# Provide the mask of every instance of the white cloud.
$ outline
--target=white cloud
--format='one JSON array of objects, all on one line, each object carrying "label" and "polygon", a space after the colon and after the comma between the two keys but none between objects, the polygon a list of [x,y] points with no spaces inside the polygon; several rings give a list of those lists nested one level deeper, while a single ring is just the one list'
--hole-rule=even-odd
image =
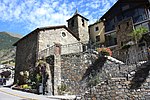
[{"label": "white cloud", "polygon": [[55,1],[56,2],[53,2],[52,6],[53,8],[58,7],[59,2]]},{"label": "white cloud", "polygon": [[21,13],[21,9],[19,5],[17,8],[16,6],[16,9],[13,13],[15,18],[18,19],[19,19]]},{"label": "white cloud", "polygon": [[47,10],[43,8],[40,8],[36,9],[35,13],[39,15],[46,15],[47,11]]},{"label": "white cloud", "polygon": [[79,13],[83,15],[89,19],[90,21],[90,23],[92,23],[98,19],[101,15],[109,9],[112,4],[116,2],[116,0],[89,0],[71,1],[70,3],[70,0],[57,0],[59,1],[53,0],[1,0],[0,3],[0,21],[12,21],[15,23],[19,22],[20,23],[26,23],[26,26],[24,26],[30,30],[30,31],[36,28],[37,27],[51,25],[55,25],[66,24],[66,20],[71,17],[74,13],[77,8],[79,12]]}]

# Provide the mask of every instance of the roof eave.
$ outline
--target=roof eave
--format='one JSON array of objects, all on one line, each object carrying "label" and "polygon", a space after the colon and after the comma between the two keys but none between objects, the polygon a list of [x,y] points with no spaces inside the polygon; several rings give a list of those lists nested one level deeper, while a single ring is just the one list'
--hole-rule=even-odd
[{"label": "roof eave", "polygon": [[19,42],[24,39],[31,34],[35,33],[33,32],[38,32],[39,30],[39,28],[37,28],[31,32],[17,41],[17,42],[13,44],[13,46],[17,46],[18,42]]},{"label": "roof eave", "polygon": [[57,26],[43,27],[37,28],[22,38],[15,43],[14,42],[13,46],[17,46],[18,42],[19,42],[24,39],[31,34],[35,33],[33,32],[38,32],[42,30],[56,29],[59,28],[64,28],[69,32],[79,41],[80,41],[80,38],[75,35],[71,30],[64,25],[59,25],[61,26]]}]

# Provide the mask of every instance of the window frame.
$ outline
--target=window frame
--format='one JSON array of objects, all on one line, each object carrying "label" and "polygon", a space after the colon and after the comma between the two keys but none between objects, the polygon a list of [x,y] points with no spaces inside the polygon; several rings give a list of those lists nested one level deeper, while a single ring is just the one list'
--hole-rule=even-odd
[{"label": "window frame", "polygon": [[100,42],[100,35],[97,35],[95,38],[96,43],[97,42]]},{"label": "window frame", "polygon": [[[65,31],[61,31],[61,36],[62,38],[66,38],[67,36],[66,32]],[[64,34],[64,35],[63,36],[63,34]]]},{"label": "window frame", "polygon": [[97,26],[95,26],[94,29],[95,32],[99,31],[99,27]]}]

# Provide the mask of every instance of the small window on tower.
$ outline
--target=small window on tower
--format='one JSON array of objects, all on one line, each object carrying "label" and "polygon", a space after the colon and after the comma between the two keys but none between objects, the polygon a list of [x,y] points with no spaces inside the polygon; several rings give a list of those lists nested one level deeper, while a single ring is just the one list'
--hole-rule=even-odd
[{"label": "small window on tower", "polygon": [[127,22],[127,26],[129,26],[129,22]]},{"label": "small window on tower", "polygon": [[82,26],[85,26],[85,23],[83,18],[82,21]]},{"label": "small window on tower", "polygon": [[98,36],[100,35],[96,36],[96,42],[99,42],[100,40],[100,36]]},{"label": "small window on tower", "polygon": [[99,29],[98,25],[96,28],[95,26],[95,31],[98,31]]},{"label": "small window on tower", "polygon": [[119,24],[118,27],[119,30],[121,28]]}]

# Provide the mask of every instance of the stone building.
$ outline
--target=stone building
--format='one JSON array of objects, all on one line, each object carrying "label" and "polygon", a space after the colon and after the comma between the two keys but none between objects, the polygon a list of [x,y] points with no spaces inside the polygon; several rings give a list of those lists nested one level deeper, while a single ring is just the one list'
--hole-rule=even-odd
[{"label": "stone building", "polygon": [[122,21],[119,23],[118,24],[117,28],[116,26],[116,30],[117,44],[118,48],[120,48],[125,45],[130,41],[132,40],[131,36],[129,35],[133,30],[133,24],[132,19],[128,18],[130,19],[126,19]]},{"label": "stone building", "polygon": [[145,33],[142,38],[141,40],[142,42],[146,42],[147,45],[146,45],[148,48],[148,59],[150,62],[150,32],[146,33]]},{"label": "stone building", "polygon": [[[137,51],[133,51],[135,49],[134,46],[131,50],[125,49],[127,50],[121,50],[121,48],[127,44],[130,44],[133,38],[128,35],[134,30],[132,29],[136,29],[140,27],[144,27],[148,29],[149,32],[150,30],[150,19],[149,21],[150,15],[150,10],[149,8],[150,4],[149,0],[129,0],[121,1],[123,0],[118,0],[103,16],[99,19],[100,23],[92,24],[94,25],[89,26],[89,30],[91,39],[96,45],[98,42],[96,41],[100,40],[99,43],[100,43],[104,42],[104,44],[105,46],[110,48],[113,52],[113,56],[121,60],[126,60],[127,57],[128,59],[128,55],[136,54],[135,53]],[[142,45],[142,46],[140,45],[138,49],[140,53],[141,52],[145,52],[146,50],[146,46]],[[102,28],[103,30],[100,37],[99,38],[97,34],[99,33]],[[98,33],[93,31],[96,30],[98,30],[98,24],[99,24],[100,29],[98,32]],[[128,51],[132,51],[133,52],[132,54],[127,54]],[[122,55],[121,53],[123,53],[123,57]],[[133,57],[131,58],[135,58],[137,57]],[[102,35],[103,33],[104,35],[104,36]],[[104,30],[103,28],[104,25]],[[105,39],[102,38],[104,37]]]},{"label": "stone building", "polygon": [[97,21],[99,22],[95,22],[94,24],[89,25],[89,29],[90,39],[92,42],[93,44],[94,42],[93,46],[95,47],[99,47],[103,45],[105,41],[105,36],[104,35],[105,31],[105,27],[103,22],[101,21]]},{"label": "stone building", "polygon": [[84,17],[77,13],[79,12],[76,11],[73,17],[67,20],[68,24],[68,28],[73,32],[75,33],[75,35],[79,37],[81,42],[86,44],[87,42],[88,44],[89,39],[89,35],[87,35],[88,31],[88,19]]},{"label": "stone building", "polygon": [[[109,47],[113,49],[113,48],[118,46],[118,41],[119,43],[120,41],[119,46],[123,38],[118,38],[117,33],[118,35],[118,26],[120,27],[119,23],[120,24],[123,23],[125,20],[130,19],[130,22],[128,23],[125,22],[125,24],[130,26],[131,28],[135,29],[141,26],[145,27],[149,30],[150,29],[149,25],[150,11],[149,7],[150,3],[149,0],[129,0],[121,1],[123,0],[118,0],[104,15],[99,19],[104,22],[105,30],[105,46]],[[125,30],[127,27],[123,25],[120,26],[122,27],[121,29]],[[119,36],[122,36],[120,35],[125,34],[125,32],[121,33],[120,31]],[[127,35],[128,33],[130,31],[126,31]],[[124,38],[128,38],[128,35],[127,37]]]},{"label": "stone building", "polygon": [[[88,19],[84,17],[76,12],[73,16],[73,17],[66,21],[68,22],[68,27],[64,26],[66,25],[59,26],[55,26],[41,27],[34,30],[30,33],[25,36],[14,44],[15,47],[16,45],[16,53],[15,78],[15,82],[18,82],[16,81],[21,80],[19,76],[21,71],[29,71],[29,73],[32,73],[37,65],[36,64],[38,60],[43,58],[44,57],[53,56],[58,60],[56,54],[57,56],[57,47],[58,45],[61,46],[61,54],[67,54],[74,53],[78,53],[83,51],[83,44],[84,44],[88,43],[89,39],[88,26]],[[54,64],[54,66],[52,67],[59,65],[55,59]]]}]

